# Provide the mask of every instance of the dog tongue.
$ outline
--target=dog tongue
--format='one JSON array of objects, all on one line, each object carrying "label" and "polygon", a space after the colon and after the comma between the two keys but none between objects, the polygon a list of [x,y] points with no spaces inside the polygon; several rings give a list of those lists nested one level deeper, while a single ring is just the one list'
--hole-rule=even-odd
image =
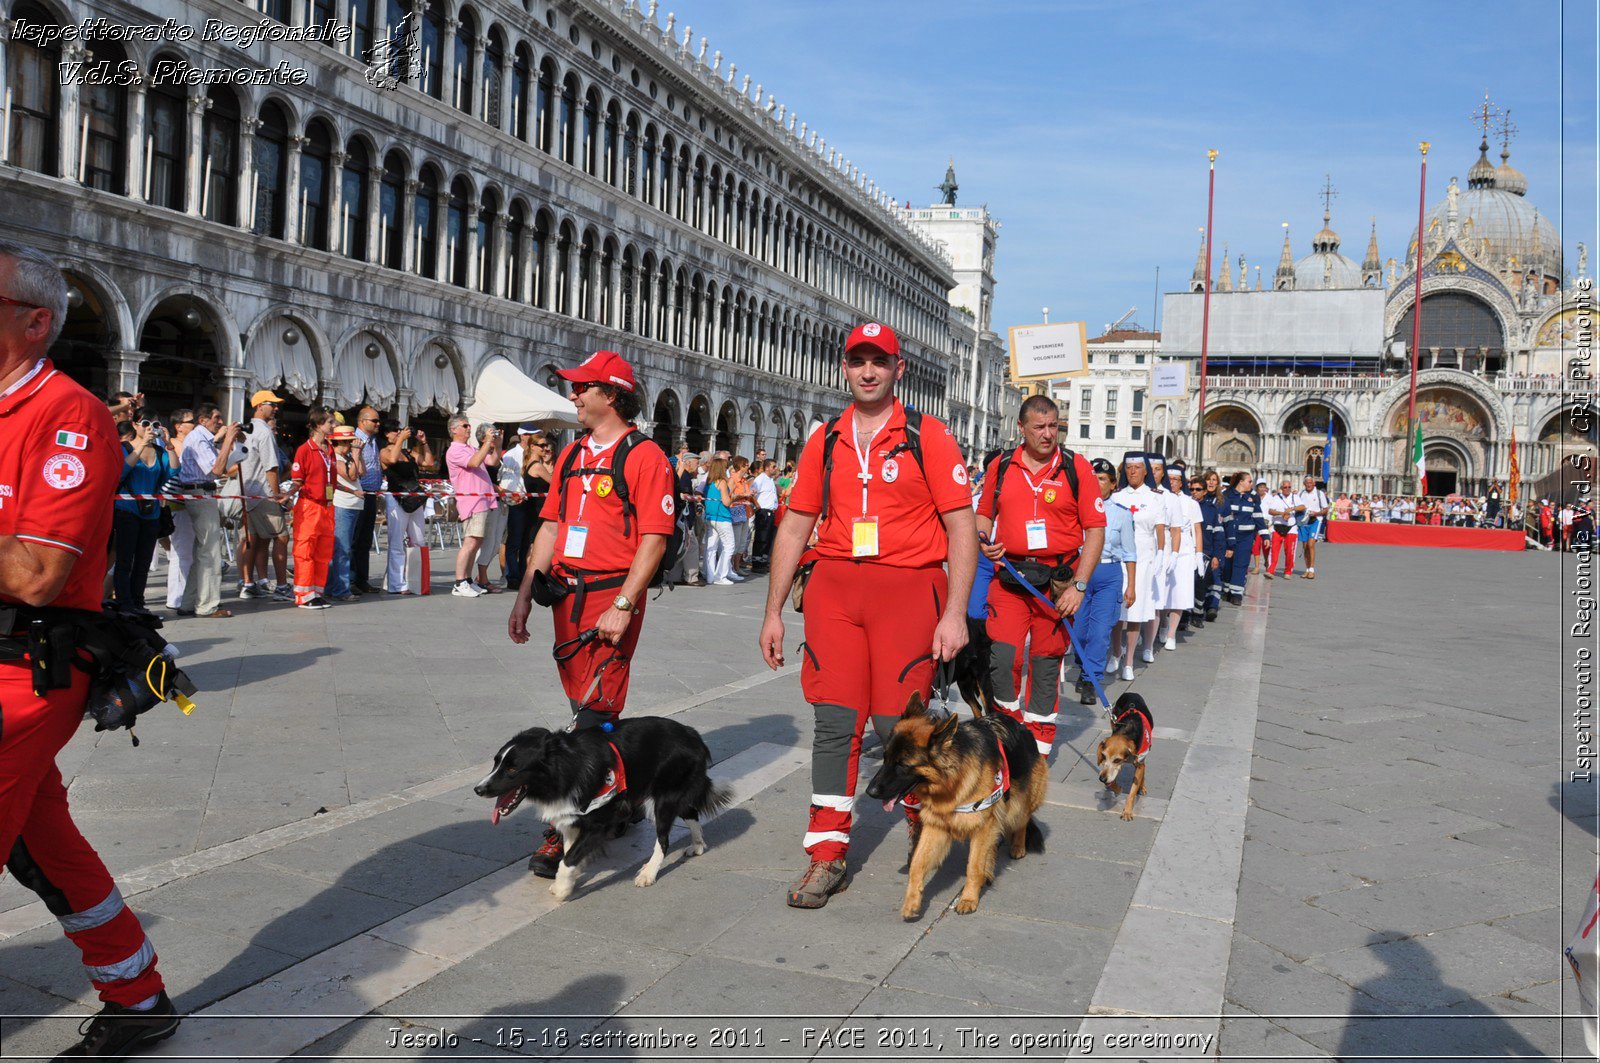
[{"label": "dog tongue", "polygon": [[893,812],[897,799],[891,799],[884,802],[883,807],[885,812]]},{"label": "dog tongue", "polygon": [[502,816],[511,805],[515,803],[517,791],[513,790],[497,798],[491,816],[492,825],[497,825]]}]

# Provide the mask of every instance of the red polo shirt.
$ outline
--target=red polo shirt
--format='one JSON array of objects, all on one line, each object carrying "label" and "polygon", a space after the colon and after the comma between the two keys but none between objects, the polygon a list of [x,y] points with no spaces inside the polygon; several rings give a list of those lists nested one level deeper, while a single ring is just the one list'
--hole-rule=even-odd
[{"label": "red polo shirt", "polygon": [[[676,485],[664,452],[650,439],[642,439],[631,448],[623,468],[630,503],[634,510],[625,536],[623,506],[615,487],[614,475],[602,471],[571,477],[552,485],[540,513],[542,519],[558,523],[553,566],[558,570],[611,573],[630,570],[644,533],[671,537],[676,523]],[[612,470],[616,441],[596,452],[585,436],[563,449],[554,466],[558,477],[576,447],[573,470]],[[571,556],[574,549],[581,550],[581,556]],[[583,528],[575,539],[573,528]],[[563,520],[562,498],[567,500]]]},{"label": "red polo shirt", "polygon": [[[1043,469],[1035,473],[1023,463],[1024,448],[1019,446],[1013,453],[997,455],[987,468],[977,515],[995,519],[994,487],[998,466],[1010,457],[1012,463],[1005,474],[994,532],[1009,556],[1053,559],[1075,553],[1083,543],[1085,529],[1107,525],[1097,478],[1088,460],[1080,454],[1074,456],[1079,492],[1074,498],[1064,472],[1059,451]],[[1030,546],[1029,524],[1042,520],[1043,545]],[[1034,541],[1039,542],[1039,527],[1035,525]]]},{"label": "red polo shirt", "polygon": [[331,506],[333,481],[332,470],[333,459],[331,445],[318,446],[309,439],[296,450],[291,475],[301,483],[296,503],[307,502],[325,506]]},{"label": "red polo shirt", "polygon": [[[828,507],[819,529],[815,552],[822,558],[854,559],[910,568],[944,564],[948,554],[948,538],[940,515],[971,506],[971,494],[963,455],[946,424],[924,415],[921,430],[922,466],[904,449],[891,460],[888,455],[906,440],[904,407],[897,399],[891,416],[865,451],[866,471],[870,476],[863,491],[862,456],[854,446],[854,404],[845,409],[838,423],[840,434],[834,445]],[[826,434],[825,424],[814,431],[803,451],[789,499],[789,510],[816,516],[822,509],[823,452]],[[855,558],[854,524],[863,517],[877,517],[878,555]]]},{"label": "red polo shirt", "polygon": [[124,460],[113,420],[105,404],[45,360],[33,376],[0,401],[0,535],[12,535],[31,544],[71,552],[76,558],[66,584],[51,605],[100,612],[114,496]]}]

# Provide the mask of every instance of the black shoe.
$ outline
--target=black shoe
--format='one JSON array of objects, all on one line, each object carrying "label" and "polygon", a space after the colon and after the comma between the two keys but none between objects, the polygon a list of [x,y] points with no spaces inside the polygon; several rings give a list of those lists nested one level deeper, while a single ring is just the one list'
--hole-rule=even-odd
[{"label": "black shoe", "polygon": [[1217,608],[1207,608],[1205,615],[1206,622],[1214,622],[1218,619],[1219,611]]},{"label": "black shoe", "polygon": [[1093,705],[1098,700],[1093,686],[1087,679],[1079,679],[1077,686],[1080,703],[1084,705]]},{"label": "black shoe", "polygon": [[538,877],[552,879],[556,877],[557,868],[564,854],[563,838],[553,827],[546,827],[543,846],[530,858],[528,869]]},{"label": "black shoe", "polygon": [[123,1059],[129,1054],[170,1037],[177,1029],[181,1020],[166,992],[162,990],[152,1008],[140,1011],[115,1004],[107,1004],[103,1010],[80,1026],[81,1042],[60,1055],[56,1059],[84,1058]]}]

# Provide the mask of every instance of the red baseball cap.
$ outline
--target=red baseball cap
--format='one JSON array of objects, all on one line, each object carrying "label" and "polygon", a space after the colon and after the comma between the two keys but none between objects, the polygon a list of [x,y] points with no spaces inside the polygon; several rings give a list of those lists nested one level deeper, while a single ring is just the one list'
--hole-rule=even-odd
[{"label": "red baseball cap", "polygon": [[869,322],[856,327],[849,335],[845,344],[845,354],[859,346],[869,346],[885,354],[898,357],[900,353],[899,341],[893,330],[886,326],[876,322]]},{"label": "red baseball cap", "polygon": [[635,390],[636,384],[632,368],[618,352],[602,350],[594,353],[576,368],[557,371],[557,375],[568,381],[575,382],[611,384],[631,392]]}]

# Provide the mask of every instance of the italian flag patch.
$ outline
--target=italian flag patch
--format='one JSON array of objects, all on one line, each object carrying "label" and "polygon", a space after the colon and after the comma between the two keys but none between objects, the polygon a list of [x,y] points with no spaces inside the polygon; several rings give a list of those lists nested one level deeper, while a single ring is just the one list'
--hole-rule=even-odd
[{"label": "italian flag patch", "polygon": [[86,435],[59,429],[55,437],[56,446],[82,451],[87,449],[88,439]]}]

